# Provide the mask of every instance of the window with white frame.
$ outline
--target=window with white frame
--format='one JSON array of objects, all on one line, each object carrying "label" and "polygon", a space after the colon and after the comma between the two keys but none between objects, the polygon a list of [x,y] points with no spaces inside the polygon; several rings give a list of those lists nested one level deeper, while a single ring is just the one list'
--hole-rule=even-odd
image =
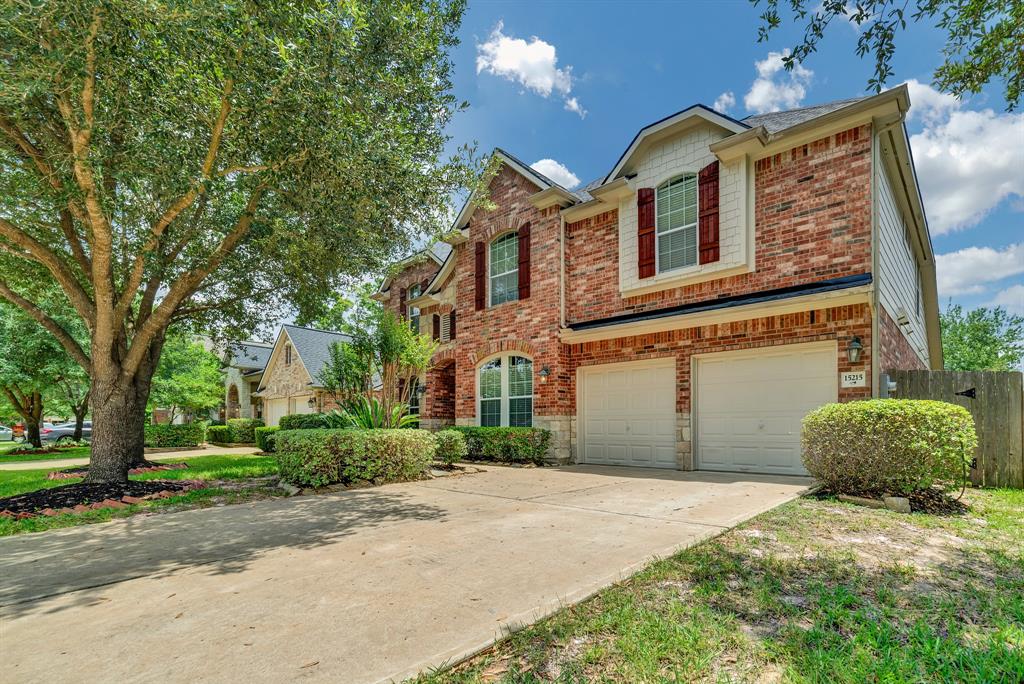
[{"label": "window with white frame", "polygon": [[515,231],[503,235],[494,240],[490,245],[489,252],[489,281],[490,305],[494,306],[506,302],[519,299],[518,286],[518,235]]},{"label": "window with white frame", "polygon": [[490,360],[481,366],[479,370],[478,408],[479,424],[485,427],[503,426],[518,427],[532,427],[533,395],[532,359],[515,355],[504,355]]},{"label": "window with white frame", "polygon": [[665,182],[656,189],[656,227],[657,247],[656,251],[657,271],[660,273],[696,264],[698,252],[698,195],[696,174],[686,174]]},{"label": "window with white frame", "polygon": [[[409,306],[407,311],[411,329],[418,334],[420,331],[420,309],[415,306]],[[408,295],[409,299],[417,299],[421,294],[421,287],[418,283],[409,288]]]}]

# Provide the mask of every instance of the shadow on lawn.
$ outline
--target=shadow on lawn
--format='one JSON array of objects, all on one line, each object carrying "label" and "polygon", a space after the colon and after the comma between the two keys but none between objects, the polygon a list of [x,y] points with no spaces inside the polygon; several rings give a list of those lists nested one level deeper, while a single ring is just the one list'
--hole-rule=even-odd
[{"label": "shadow on lawn", "polygon": [[[132,516],[117,524],[74,528],[0,538],[0,613],[9,618],[42,610],[58,610],[91,603],[96,590],[111,584],[141,577],[160,578],[184,569],[201,568],[206,574],[226,574],[244,571],[251,562],[266,552],[282,548],[307,549],[323,545],[359,532],[401,521],[442,519],[447,514],[443,509],[415,501],[409,494],[377,488],[262,502],[257,504],[210,508],[174,515]],[[76,591],[73,602],[47,609],[45,599]]]}]

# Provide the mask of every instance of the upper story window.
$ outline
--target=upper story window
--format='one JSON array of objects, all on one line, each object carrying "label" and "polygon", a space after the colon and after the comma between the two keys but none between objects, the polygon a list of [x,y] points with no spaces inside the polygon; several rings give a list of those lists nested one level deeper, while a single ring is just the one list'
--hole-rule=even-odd
[{"label": "upper story window", "polygon": [[517,300],[519,296],[518,285],[518,233],[510,232],[499,237],[490,244],[489,253],[489,279],[490,305],[494,306],[505,302]]},{"label": "upper story window", "polygon": [[[407,312],[410,323],[410,326],[414,332],[419,333],[420,331],[420,309],[415,306],[409,306]],[[411,299],[416,299],[422,294],[421,287],[418,283],[409,288],[408,297]]]},{"label": "upper story window", "polygon": [[688,266],[696,265],[698,260],[698,205],[697,174],[686,174],[665,182],[656,189],[656,250],[657,272],[661,273]]},{"label": "upper story window", "polygon": [[284,358],[285,356],[284,362],[286,366],[291,365],[292,361],[292,348],[291,344],[286,344],[284,350]]},{"label": "upper story window", "polygon": [[515,355],[504,355],[495,358],[482,365],[479,370],[478,413],[480,426],[487,427],[501,426],[524,427],[532,427],[533,399],[532,361],[528,358]]}]

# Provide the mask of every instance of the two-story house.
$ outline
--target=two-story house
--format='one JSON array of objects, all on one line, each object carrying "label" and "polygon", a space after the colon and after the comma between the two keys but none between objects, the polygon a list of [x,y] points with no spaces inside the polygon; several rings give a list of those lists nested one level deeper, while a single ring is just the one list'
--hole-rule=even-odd
[{"label": "two-story house", "polygon": [[800,419],[823,403],[880,396],[880,374],[891,368],[939,368],[942,364],[933,253],[904,123],[910,103],[905,86],[873,96],[736,120],[699,104],[641,128],[602,177],[573,193],[502,150],[494,151],[502,163],[488,190],[494,209],[486,210],[471,196],[456,219],[450,245],[432,247],[383,283],[377,298],[441,341],[419,408],[423,425],[531,425],[552,430],[552,460],[668,468],[800,473]]}]

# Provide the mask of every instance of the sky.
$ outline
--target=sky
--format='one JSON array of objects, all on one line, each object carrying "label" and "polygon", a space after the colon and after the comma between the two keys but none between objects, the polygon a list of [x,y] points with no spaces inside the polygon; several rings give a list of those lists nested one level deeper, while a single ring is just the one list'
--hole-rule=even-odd
[{"label": "sky", "polygon": [[[455,95],[470,104],[450,125],[453,146],[476,142],[482,152],[500,146],[567,187],[586,183],[608,172],[639,128],[699,102],[736,118],[870,94],[866,89],[874,64],[872,57],[858,58],[854,51],[860,28],[845,19],[830,25],[818,52],[790,73],[781,68],[781,55],[803,35],[798,26],[780,27],[766,43],[757,43],[760,9],[743,0],[667,2],[584,1],[511,2],[471,0],[460,31],[461,44],[453,51]],[[961,102],[930,87],[933,71],[941,63],[944,35],[928,25],[913,25],[899,37],[888,87],[908,82],[912,104],[908,128],[936,256],[940,304],[944,309],[949,301],[969,307],[1000,305],[1024,316],[1024,114],[1007,113],[1000,83]]]}]

